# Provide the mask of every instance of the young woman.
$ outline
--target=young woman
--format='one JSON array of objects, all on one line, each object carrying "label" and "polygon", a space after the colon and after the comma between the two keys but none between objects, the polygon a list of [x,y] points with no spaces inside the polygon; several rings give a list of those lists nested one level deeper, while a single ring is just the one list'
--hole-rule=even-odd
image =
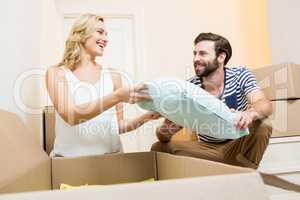
[{"label": "young woman", "polygon": [[98,64],[95,60],[97,56],[102,56],[104,49],[108,43],[107,36],[107,31],[102,17],[91,14],[84,14],[73,25],[66,43],[64,54],[62,61],[59,65],[51,67],[47,70],[46,77],[47,90],[56,110],[56,124],[55,128],[56,136],[52,156],[75,156],[101,154],[117,152],[121,152],[121,146],[119,134],[133,130],[150,120],[157,119],[159,114],[149,112],[129,122],[125,122],[123,118],[123,109],[122,102],[133,103],[145,100],[150,100],[147,89],[144,85],[139,85],[128,88],[122,87],[121,75],[114,70],[110,70]]}]

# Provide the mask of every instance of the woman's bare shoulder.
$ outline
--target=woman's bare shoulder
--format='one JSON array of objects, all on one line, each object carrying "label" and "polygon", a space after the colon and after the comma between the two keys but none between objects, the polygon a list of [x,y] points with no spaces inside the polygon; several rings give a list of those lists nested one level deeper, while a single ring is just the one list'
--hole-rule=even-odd
[{"label": "woman's bare shoulder", "polygon": [[47,78],[51,77],[60,78],[64,78],[64,72],[63,67],[65,66],[57,65],[53,65],[49,67],[46,72],[46,76]]}]

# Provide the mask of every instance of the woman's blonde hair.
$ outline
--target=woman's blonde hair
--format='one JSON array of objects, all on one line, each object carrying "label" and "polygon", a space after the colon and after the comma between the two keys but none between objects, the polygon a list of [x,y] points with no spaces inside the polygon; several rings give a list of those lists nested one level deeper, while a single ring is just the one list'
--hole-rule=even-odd
[{"label": "woman's blonde hair", "polygon": [[75,69],[76,65],[81,62],[81,54],[83,47],[84,44],[87,38],[89,38],[97,29],[97,25],[100,21],[104,22],[104,19],[100,16],[93,14],[85,14],[81,16],[74,22],[68,37],[65,44],[65,48],[63,58],[60,64],[58,65],[63,66],[65,66],[71,69]]}]

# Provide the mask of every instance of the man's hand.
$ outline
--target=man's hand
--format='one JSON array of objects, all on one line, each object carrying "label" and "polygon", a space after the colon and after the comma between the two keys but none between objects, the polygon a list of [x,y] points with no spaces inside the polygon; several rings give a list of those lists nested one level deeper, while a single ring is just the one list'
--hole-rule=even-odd
[{"label": "man's hand", "polygon": [[250,124],[257,119],[257,115],[258,115],[255,111],[251,109],[252,110],[241,111],[237,111],[233,109],[231,109],[231,111],[236,113],[236,117],[234,121],[234,123],[235,127],[239,129],[239,130],[243,130],[247,129]]},{"label": "man's hand", "polygon": [[167,119],[165,119],[165,120],[162,126],[161,126],[156,129],[156,133],[157,137],[160,142],[169,142],[174,134],[179,131],[182,127],[172,122]]}]

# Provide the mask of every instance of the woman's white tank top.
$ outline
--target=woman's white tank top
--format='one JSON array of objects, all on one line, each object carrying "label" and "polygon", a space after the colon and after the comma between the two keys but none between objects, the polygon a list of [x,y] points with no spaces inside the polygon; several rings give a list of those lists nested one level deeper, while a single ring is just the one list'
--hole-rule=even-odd
[{"label": "woman's white tank top", "polygon": [[[112,107],[99,115],[85,122],[72,126],[65,122],[56,111],[55,131],[56,135],[52,156],[72,156],[93,155],[117,152],[121,151],[121,143],[120,141],[118,124],[116,112],[116,108]],[[80,81],[68,68],[62,67],[64,71],[68,86],[70,95],[76,105],[84,104],[103,97],[113,92],[114,86],[109,70],[105,69],[102,69],[99,81],[94,84]],[[85,110],[88,112],[92,105],[88,105]]]}]

